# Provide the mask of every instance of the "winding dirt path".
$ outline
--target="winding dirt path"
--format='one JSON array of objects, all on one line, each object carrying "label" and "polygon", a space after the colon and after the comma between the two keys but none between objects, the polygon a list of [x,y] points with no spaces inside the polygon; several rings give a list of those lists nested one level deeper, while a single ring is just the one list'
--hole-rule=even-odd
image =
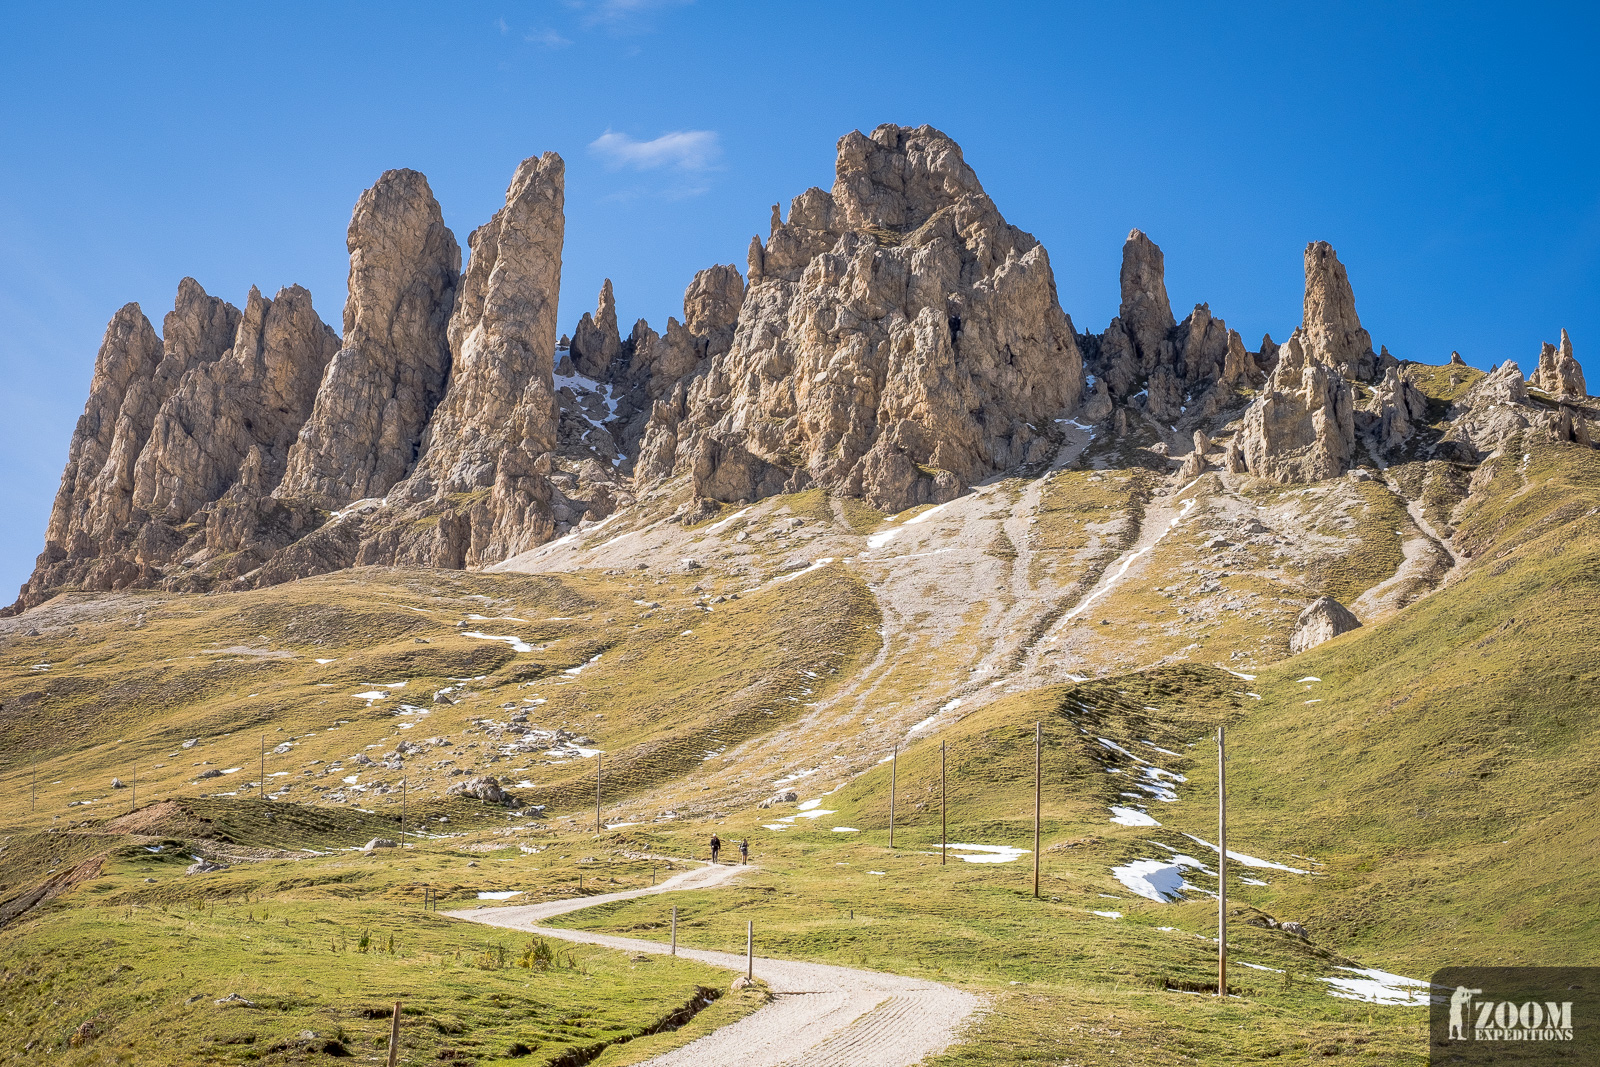
[{"label": "winding dirt path", "polygon": [[[978,996],[933,982],[824,964],[778,960],[756,956],[754,971],[771,988],[773,1002],[744,1018],[680,1048],[647,1061],[649,1067],[908,1067],[949,1046],[982,1003]],[[669,947],[663,943],[537,925],[541,920],[602,904],[665,892],[708,889],[726,885],[750,867],[707,865],[675,876],[657,886],[533,905],[450,911],[451,917],[631,952],[666,954]],[[746,963],[744,955],[686,948],[680,941],[678,955],[743,973]]]}]

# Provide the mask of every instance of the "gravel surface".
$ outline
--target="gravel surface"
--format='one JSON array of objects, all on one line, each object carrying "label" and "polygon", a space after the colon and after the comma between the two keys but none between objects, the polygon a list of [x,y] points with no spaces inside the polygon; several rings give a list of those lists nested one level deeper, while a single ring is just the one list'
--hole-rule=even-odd
[{"label": "gravel surface", "polygon": [[[767,983],[774,997],[771,1004],[686,1046],[647,1061],[650,1067],[908,1067],[947,1047],[982,1004],[978,996],[933,982],[823,964],[768,959],[757,955],[754,975]],[[445,913],[452,917],[632,952],[667,953],[667,946],[657,942],[539,926],[540,920],[610,902],[677,890],[701,890],[727,884],[750,867],[706,865],[678,875],[654,887],[527,906],[485,908]],[[680,942],[678,955],[742,972],[747,964],[743,955],[687,948]]]}]

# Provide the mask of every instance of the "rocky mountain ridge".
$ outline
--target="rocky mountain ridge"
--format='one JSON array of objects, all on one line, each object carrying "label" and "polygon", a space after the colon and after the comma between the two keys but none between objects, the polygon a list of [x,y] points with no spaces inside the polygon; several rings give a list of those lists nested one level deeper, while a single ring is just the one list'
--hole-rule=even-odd
[{"label": "rocky mountain ridge", "polygon": [[320,320],[305,289],[288,287],[269,300],[253,290],[241,311],[185,278],[159,338],[136,304],[119,310],[108,326],[37,566],[11,614],[68,590],[251,588],[361,564],[470,568],[497,563],[639,503],[690,522],[728,505],[816,486],[888,513],[951,499],[1004,473],[1043,469],[1058,455],[1068,425],[1140,442],[1153,467],[1185,481],[1213,469],[1230,478],[1306,484],[1421,454],[1473,468],[1525,429],[1588,447],[1597,412],[1566,334],[1543,349],[1531,380],[1509,361],[1439,410],[1412,381],[1427,369],[1372,349],[1346,269],[1326,242],[1306,247],[1303,323],[1281,346],[1267,336],[1254,352],[1204,303],[1179,322],[1169,307],[1161,248],[1136,229],[1124,245],[1119,313],[1102,333],[1079,333],[1059,303],[1048,254],[1036,239],[1005,220],[952,140],[934,128],[886,126],[840,139],[833,189],[802,192],[750,248],[745,278],[730,264],[699,271],[662,334],[641,319],[623,336],[610,280],[563,347],[556,338],[564,223],[564,164],[554,152],[522,162],[495,217],[471,234],[467,265],[422,174],[390,170],[358,200],[346,238],[351,264],[342,338]]}]

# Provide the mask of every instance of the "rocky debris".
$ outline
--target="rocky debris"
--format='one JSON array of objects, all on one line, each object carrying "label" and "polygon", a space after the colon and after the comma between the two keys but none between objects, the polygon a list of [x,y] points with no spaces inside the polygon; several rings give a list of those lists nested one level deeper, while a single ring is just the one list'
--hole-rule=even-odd
[{"label": "rocky debris", "polygon": [[760,802],[758,808],[764,809],[773,807],[780,804],[797,802],[799,798],[797,792],[793,790],[783,790]]},{"label": "rocky debris", "polygon": [[475,776],[454,784],[446,790],[446,796],[469,796],[488,803],[504,804],[510,806],[516,803],[514,797],[503,790],[497,778],[490,776]]},{"label": "rocky debris", "polygon": [[110,788],[114,789],[122,789],[127,787],[126,784],[120,778],[114,777],[111,781]]},{"label": "rocky debris", "polygon": [[1401,374],[1398,365],[1390,365],[1373,389],[1371,397],[1358,414],[1365,430],[1378,453],[1389,453],[1401,448],[1410,437],[1416,427],[1422,425],[1427,415],[1427,398]]},{"label": "rocky debris", "polygon": [[751,242],[748,284],[731,349],[699,372],[683,395],[653,417],[642,475],[688,474],[697,497],[720,501],[746,501],[815,484],[863,497],[885,511],[949,499],[979,477],[1050,456],[1049,418],[1081,400],[1084,373],[1074,331],[1057,301],[1048,256],[1035,239],[1005,222],[952,140],[934,128],[884,125],[868,136],[855,131],[840,140],[832,193],[813,188],[793,200],[786,223],[775,209],[769,240]]},{"label": "rocky debris", "polygon": [[1278,363],[1261,394],[1246,411],[1243,426],[1228,449],[1227,469],[1282,483],[1310,482],[1343,475],[1352,460],[1355,440],[1353,402],[1351,386],[1335,369],[1315,359],[1304,348],[1299,330],[1279,350]]},{"label": "rocky debris", "polygon": [[471,256],[448,328],[452,362],[448,387],[422,440],[423,453],[413,473],[389,494],[400,514],[365,537],[358,562],[459,568],[496,562],[549,539],[555,526],[550,517],[549,453],[555,447],[558,411],[552,382],[564,227],[564,165],[559,155],[549,152],[523,161],[515,173],[502,208],[468,238]]},{"label": "rocky debris", "polygon": [[1306,929],[1301,923],[1294,921],[1286,921],[1278,924],[1277,928],[1287,933],[1305,940],[1309,940],[1309,936]]},{"label": "rocky debris", "polygon": [[1369,381],[1374,378],[1378,363],[1368,332],[1362,328],[1356,311],[1353,291],[1346,272],[1335,251],[1326,241],[1309,243],[1304,253],[1305,287],[1302,325],[1299,330],[1301,343],[1313,358],[1356,380]]},{"label": "rocky debris", "polygon": [[1538,367],[1529,383],[1556,398],[1573,398],[1581,400],[1587,396],[1586,385],[1581,367],[1574,357],[1571,342],[1566,330],[1562,329],[1559,346],[1546,343],[1542,345]]},{"label": "rocky debris", "polygon": [[254,1003],[236,993],[232,993],[227,996],[222,998],[217,999],[213,1002],[219,1006],[228,1006],[255,1007]]},{"label": "rocky debris", "polygon": [[1290,636],[1290,654],[1298,654],[1342,634],[1361,627],[1361,622],[1353,613],[1331,597],[1323,596],[1314,601],[1302,611],[1297,618]]},{"label": "rocky debris", "polygon": [[197,857],[193,863],[187,867],[185,873],[189,875],[211,873],[227,869],[228,865]]},{"label": "rocky debris", "polygon": [[1193,434],[1193,449],[1185,459],[1179,471],[1178,477],[1180,481],[1187,482],[1199,476],[1206,468],[1206,453],[1210,446],[1210,440],[1204,432],[1197,430]]},{"label": "rocky debris", "polygon": [[201,772],[196,776],[197,780],[206,780],[221,777],[223,772],[220,769],[212,768]]},{"label": "rocky debris", "polygon": [[570,344],[570,358],[578,374],[601,381],[607,380],[613,363],[622,352],[622,341],[619,331],[612,282],[608,277],[604,282],[599,294],[597,311],[593,317],[585,313],[575,329]]},{"label": "rocky debris", "polygon": [[1511,437],[1539,423],[1546,427],[1560,422],[1560,412],[1547,413],[1532,404],[1519,366],[1514,361],[1506,361],[1480,380],[1465,393],[1449,412],[1450,424],[1440,443],[1439,453],[1467,462],[1475,462],[1502,449]]},{"label": "rocky debris", "polygon": [[385,838],[373,838],[362,849],[363,852],[369,853],[379,849],[398,848],[399,844],[397,841]]},{"label": "rocky debris", "polygon": [[336,508],[363,498],[380,498],[409,473],[431,414],[444,394],[452,359],[447,332],[460,273],[461,253],[424,176],[413,170],[390,170],[360,196],[346,234],[350,266],[343,339],[324,376],[312,412],[290,454],[287,473],[275,495],[303,498],[319,507]]}]

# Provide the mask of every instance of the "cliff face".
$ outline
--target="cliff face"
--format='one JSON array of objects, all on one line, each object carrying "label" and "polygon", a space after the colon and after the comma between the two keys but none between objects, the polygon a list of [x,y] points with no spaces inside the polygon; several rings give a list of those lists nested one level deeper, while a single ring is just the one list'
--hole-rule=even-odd
[{"label": "cliff face", "polygon": [[[1180,322],[1171,311],[1161,248],[1136,229],[1123,246],[1118,314],[1102,333],[1077,334],[1058,302],[1049,258],[1037,239],[1005,221],[952,140],[932,127],[885,126],[839,140],[833,189],[802,192],[749,249],[747,277],[731,264],[698,271],[660,333],[641,319],[623,336],[611,281],[558,349],[557,310],[564,237],[564,164],[553,152],[522,162],[500,209],[471,235],[468,267],[424,176],[389,170],[357,201],[347,234],[350,269],[342,339],[323,323],[298,285],[236,308],[184,278],[159,338],[136,304],[119,309],[107,327],[38,562],[12,613],[67,589],[241,589],[362,564],[459,568],[493,564],[646,499],[672,500],[682,519],[731,503],[817,485],[888,511],[948,500],[976,482],[1050,461],[1145,466],[1187,481],[1219,466],[1226,478],[1305,483],[1420,456],[1479,463],[1532,432],[1589,447],[1597,419],[1568,335],[1543,348],[1531,383],[1508,361],[1445,404],[1428,401],[1415,371],[1373,345],[1357,314],[1347,271],[1325,242],[1306,247],[1303,322],[1281,347],[1266,336],[1255,352],[1202,302]],[[1474,371],[1449,367],[1454,386]]]},{"label": "cliff face", "polygon": [[769,238],[751,243],[748,284],[730,349],[700,368],[679,404],[670,402],[646,433],[647,474],[687,473],[701,498],[733,502],[816,484],[859,496],[886,510],[950,498],[978,478],[1049,455],[1048,418],[1078,403],[1084,372],[1070,321],[1059,307],[1047,254],[1035,239],[1004,221],[952,140],[930,127],[881,126],[869,137],[855,132],[839,141],[833,192],[811,189],[794,200],[786,223],[775,210]]}]

